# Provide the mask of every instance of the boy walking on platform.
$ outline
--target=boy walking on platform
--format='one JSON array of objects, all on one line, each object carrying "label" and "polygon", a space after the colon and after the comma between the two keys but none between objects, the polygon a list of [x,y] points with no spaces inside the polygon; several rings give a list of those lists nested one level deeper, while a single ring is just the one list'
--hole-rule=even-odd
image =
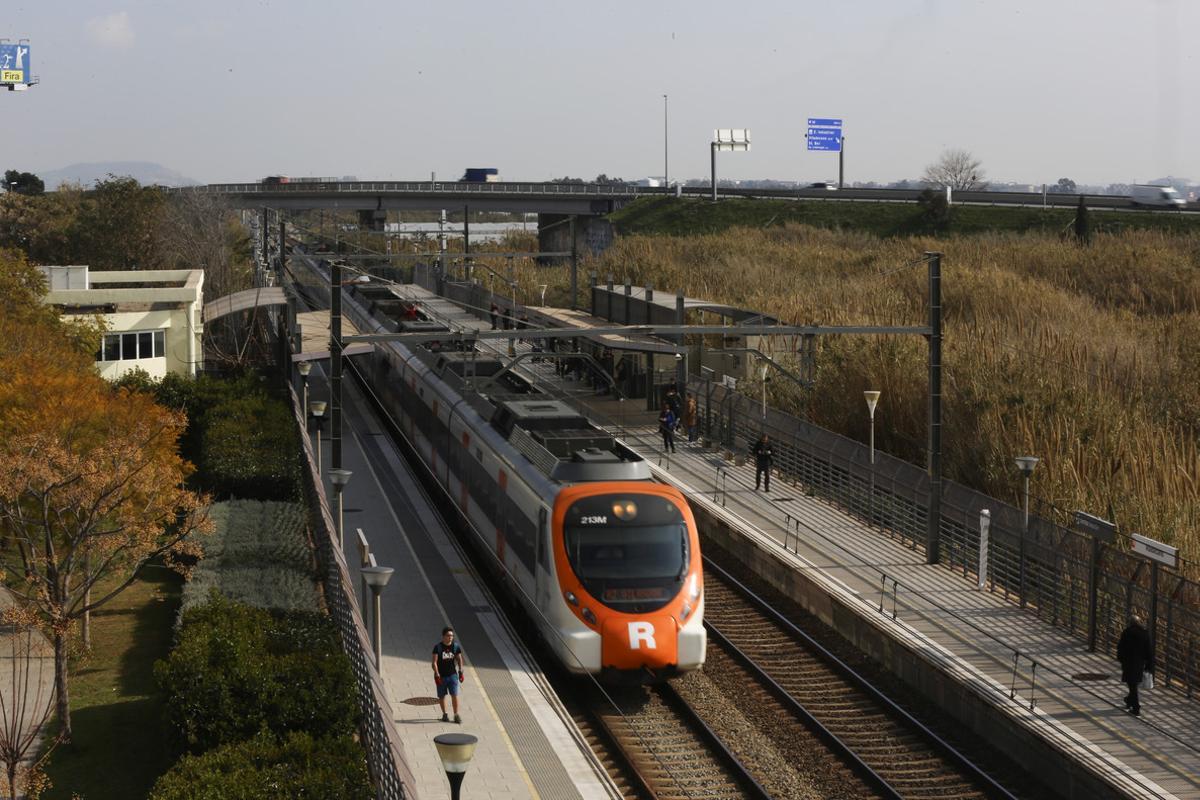
[{"label": "boy walking on platform", "polygon": [[459,696],[461,685],[464,680],[464,664],[461,646],[456,642],[453,629],[448,626],[443,629],[441,641],[435,644],[432,653],[432,665],[439,704],[442,712],[441,722],[450,722],[446,709],[445,698],[448,693],[451,697],[455,723],[462,723],[459,711]]}]

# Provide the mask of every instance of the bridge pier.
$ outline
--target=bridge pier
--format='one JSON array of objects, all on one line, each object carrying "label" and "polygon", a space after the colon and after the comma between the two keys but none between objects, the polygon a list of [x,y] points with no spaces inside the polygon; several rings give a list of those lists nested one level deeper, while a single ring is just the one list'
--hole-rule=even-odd
[{"label": "bridge pier", "polygon": [[538,213],[538,232],[539,250],[549,252],[573,252],[597,254],[603,251],[612,243],[614,235],[612,226],[603,216]]}]

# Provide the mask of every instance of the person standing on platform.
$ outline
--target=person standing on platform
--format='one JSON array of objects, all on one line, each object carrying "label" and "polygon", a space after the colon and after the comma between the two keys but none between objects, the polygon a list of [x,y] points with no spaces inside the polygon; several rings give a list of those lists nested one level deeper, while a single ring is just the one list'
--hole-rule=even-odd
[{"label": "person standing on platform", "polygon": [[1136,615],[1131,615],[1129,623],[1119,638],[1117,649],[1117,657],[1122,667],[1122,680],[1130,690],[1124,699],[1125,708],[1135,716],[1140,716],[1140,703],[1138,693],[1139,686],[1147,673],[1152,676],[1154,669],[1154,656],[1148,631],[1143,627],[1141,619]]},{"label": "person standing on platform", "polygon": [[664,447],[664,452],[675,452],[674,437],[674,431],[676,423],[676,419],[668,403],[664,400],[658,421],[659,423],[659,429],[663,439]]},{"label": "person standing on platform", "polygon": [[675,384],[671,384],[666,392],[665,399],[668,404],[678,426],[682,419],[682,405],[680,397]]},{"label": "person standing on platform", "polygon": [[751,449],[751,454],[755,457],[756,471],[756,480],[755,491],[759,490],[759,486],[765,479],[764,490],[769,493],[770,476],[773,460],[773,449],[769,441],[769,437],[764,433]]},{"label": "person standing on platform", "polygon": [[491,327],[492,331],[498,329],[498,320],[499,308],[496,303],[492,303],[489,311]]},{"label": "person standing on platform", "polygon": [[687,430],[688,442],[695,442],[697,438],[698,410],[696,400],[694,396],[689,396],[686,402],[686,406],[684,414],[684,424]]},{"label": "person standing on platform", "polygon": [[459,697],[461,686],[464,680],[464,663],[461,646],[455,639],[454,630],[448,626],[442,630],[442,638],[432,649],[432,665],[439,704],[442,712],[441,722],[450,722],[444,699],[448,693],[451,697],[455,723],[462,723],[459,711]]}]

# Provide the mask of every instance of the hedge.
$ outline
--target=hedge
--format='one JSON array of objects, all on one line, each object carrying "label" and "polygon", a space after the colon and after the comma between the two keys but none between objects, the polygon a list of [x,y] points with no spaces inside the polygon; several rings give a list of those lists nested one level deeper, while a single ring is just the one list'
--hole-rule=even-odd
[{"label": "hedge", "polygon": [[183,615],[178,643],[167,659],[155,663],[155,678],[166,696],[166,720],[170,738],[177,749],[195,753],[252,737],[265,730],[277,735],[300,730],[317,737],[349,735],[357,730],[358,714],[353,673],[332,621],[322,614],[296,611],[271,611],[228,600],[214,593],[208,603],[192,608]]},{"label": "hedge", "polygon": [[214,523],[214,532],[202,540],[203,556],[194,567],[183,592],[181,613],[206,602],[213,590],[232,600],[263,608],[320,611],[317,577],[307,538],[303,508],[299,504],[248,500],[233,500],[213,504],[209,509],[209,517]]},{"label": "hedge", "polygon": [[154,800],[289,800],[302,798],[352,800],[373,800],[375,794],[370,782],[362,748],[349,736],[315,739],[304,733],[292,733],[281,741],[264,734],[248,741],[230,744],[197,756],[186,756],[157,781],[149,797]]}]

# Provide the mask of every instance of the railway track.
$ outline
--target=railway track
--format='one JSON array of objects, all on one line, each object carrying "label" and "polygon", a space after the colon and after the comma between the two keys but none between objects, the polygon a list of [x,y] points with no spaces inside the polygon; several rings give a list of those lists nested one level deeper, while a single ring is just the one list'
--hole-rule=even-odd
[{"label": "railway track", "polygon": [[[742,585],[706,558],[705,569],[705,614],[710,636],[709,670],[723,664],[740,672],[733,684],[743,686],[749,702],[773,710],[780,735],[787,735],[782,725],[801,725],[813,732],[881,796],[917,800],[924,798],[1013,798],[1012,794],[952,747]],[[714,658],[714,648],[725,657]]]},{"label": "railway track", "polygon": [[653,686],[611,687],[605,692],[592,688],[583,693],[586,697],[573,713],[577,724],[626,797],[653,800],[740,800],[744,798],[767,800],[770,796],[755,780],[747,769],[728,749],[668,683]]}]

